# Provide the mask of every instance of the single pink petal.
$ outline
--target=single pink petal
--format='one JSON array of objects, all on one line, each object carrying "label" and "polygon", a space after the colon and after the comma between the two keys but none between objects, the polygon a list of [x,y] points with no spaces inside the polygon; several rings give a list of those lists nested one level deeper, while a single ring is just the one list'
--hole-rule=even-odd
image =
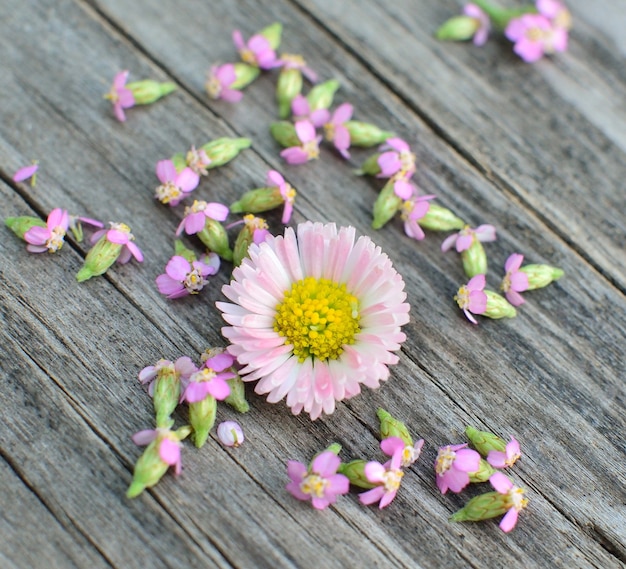
[{"label": "single pink petal", "polygon": [[281,219],[281,223],[285,224],[289,223],[293,210],[293,205],[291,202],[287,201],[284,206],[283,214]]},{"label": "single pink petal", "polygon": [[449,469],[444,476],[448,489],[454,493],[458,493],[462,491],[470,482],[468,473],[454,468]]},{"label": "single pink petal", "polygon": [[222,87],[227,87],[231,85],[236,79],[235,68],[233,64],[225,64],[218,67],[215,71],[214,75],[219,81]]},{"label": "single pink petal", "polygon": [[307,474],[308,470],[306,466],[302,463],[297,461],[290,460],[287,464],[287,472],[290,479],[295,482],[300,483]]},{"label": "single pink petal", "polygon": [[524,257],[522,254],[512,253],[507,259],[505,263],[505,269],[506,273],[518,271],[523,261]]},{"label": "single pink petal", "polygon": [[126,248],[138,262],[143,262],[144,258],[142,251],[139,248],[134,242],[130,241],[126,244]]},{"label": "single pink petal", "polygon": [[35,164],[19,168],[12,178],[14,182],[21,182],[33,176],[33,174],[37,171],[39,166]]},{"label": "single pink petal", "polygon": [[24,240],[28,243],[35,245],[44,245],[51,236],[50,230],[46,227],[33,226],[25,232],[24,236]]},{"label": "single pink petal", "polygon": [[157,430],[143,430],[136,433],[132,436],[132,439],[135,444],[139,446],[144,446],[149,444],[156,439],[157,435]]},{"label": "single pink petal", "polygon": [[205,215],[215,220],[220,221],[224,221],[228,216],[229,212],[229,208],[225,205],[215,202],[209,202],[205,208]]},{"label": "single pink petal", "polygon": [[187,387],[184,393],[184,399],[189,403],[193,403],[201,401],[206,398],[209,394],[209,382],[196,382],[192,381]]},{"label": "single pink petal", "polygon": [[327,477],[328,482],[329,484],[326,491],[327,493],[331,493],[335,495],[346,494],[349,490],[349,479],[345,475],[339,474],[334,474]]},{"label": "single pink petal", "polygon": [[527,274],[523,272],[516,272],[510,275],[510,288],[514,291],[518,292],[522,292],[528,289],[529,283]]},{"label": "single pink petal", "polygon": [[324,478],[328,478],[336,473],[341,462],[337,455],[330,451],[325,451],[314,458],[310,469]]},{"label": "single pink petal", "polygon": [[309,156],[306,151],[299,147],[291,147],[285,149],[280,152],[280,156],[285,159],[287,163],[294,165],[303,164],[309,161]]},{"label": "single pink petal", "polygon": [[221,99],[231,103],[235,103],[239,102],[243,98],[243,94],[241,91],[232,89],[223,88],[220,97]]},{"label": "single pink petal", "polygon": [[168,262],[165,269],[167,274],[172,278],[180,282],[182,282],[187,276],[187,275],[191,270],[191,265],[188,260],[181,256],[175,254]]},{"label": "single pink petal", "polygon": [[495,468],[506,468],[506,461],[507,457],[505,453],[500,451],[490,450],[487,456],[487,462]]},{"label": "single pink petal", "polygon": [[471,313],[468,309],[463,309],[463,311],[467,319],[472,323],[476,325],[478,324],[478,322]]},{"label": "single pink petal", "polygon": [[108,230],[106,229],[102,229],[98,231],[97,231],[91,236],[90,240],[91,244],[94,244],[107,234]]},{"label": "single pink petal", "polygon": [[129,234],[125,232],[115,229],[111,229],[106,232],[108,242],[124,245],[128,243],[129,239]]},{"label": "single pink petal", "polygon": [[472,244],[475,237],[471,234],[465,235],[461,233],[456,241],[456,251],[460,253],[461,252],[468,249]]},{"label": "single pink petal", "polygon": [[506,451],[507,457],[519,456],[521,455],[521,451],[519,443],[514,437],[511,437],[511,441],[506,445]]},{"label": "single pink petal", "polygon": [[205,226],[206,221],[206,217],[204,212],[197,212],[189,214],[185,217],[181,223],[184,228],[186,234],[190,235],[195,234],[203,230]]},{"label": "single pink petal", "polygon": [[158,289],[160,293],[169,297],[173,295],[178,296],[179,293],[186,290],[182,283],[178,280],[173,279],[173,278],[166,274],[162,274],[157,276],[155,280]]},{"label": "single pink petal", "polygon": [[124,87],[126,83],[129,74],[129,70],[123,70],[115,75],[113,82],[113,86],[116,91]]},{"label": "single pink petal", "polygon": [[251,37],[248,42],[247,46],[253,53],[257,54],[261,53],[266,52],[271,49],[269,42],[264,36],[260,34],[256,34]]},{"label": "single pink petal", "polygon": [[309,114],[309,119],[316,128],[320,127],[329,121],[330,117],[330,112],[326,109],[317,109]]},{"label": "single pink petal", "polygon": [[479,241],[483,242],[487,242],[496,240],[496,228],[492,225],[488,224],[484,224],[477,227],[474,232]]},{"label": "single pink petal", "polygon": [[518,518],[518,513],[515,508],[511,508],[505,515],[502,519],[499,525],[500,529],[506,533],[510,532],[515,526],[517,522]]},{"label": "single pink petal", "polygon": [[455,468],[464,472],[477,472],[480,466],[480,455],[477,451],[470,449],[461,449],[456,452],[456,457],[454,461],[454,466]]},{"label": "single pink petal", "polygon": [[205,361],[205,367],[212,369],[217,372],[220,372],[234,365],[234,357],[227,352],[222,352],[210,358]]},{"label": "single pink petal", "polygon": [[242,35],[240,31],[241,30],[233,30],[232,34],[232,38],[234,43],[237,50],[241,50],[245,47],[245,43]]},{"label": "single pink petal", "polygon": [[132,256],[130,251],[127,246],[123,246],[119,255],[117,259],[117,263],[120,264],[125,264],[129,262]]},{"label": "single pink petal", "polygon": [[64,229],[67,229],[69,219],[66,211],[65,211],[60,208],[54,208],[49,214],[47,220],[47,227],[51,230],[57,227],[65,225]]},{"label": "single pink petal", "polygon": [[410,199],[413,195],[414,191],[414,187],[408,180],[402,179],[398,179],[394,184],[394,193],[399,197],[405,200]]},{"label": "single pink petal", "polygon": [[383,496],[385,491],[383,486],[378,486],[365,492],[359,493],[359,499],[362,504],[369,505],[380,501]]},{"label": "single pink petal", "polygon": [[174,181],[177,175],[176,169],[174,164],[172,160],[162,160],[157,162],[156,169],[156,174],[160,182],[164,184],[170,181]]},{"label": "single pink petal", "polygon": [[[323,510],[324,509],[330,505],[331,501],[328,497],[325,496],[320,498],[316,497],[312,497],[312,505],[315,509],[319,510]],[[334,498],[334,496],[331,497]]]},{"label": "single pink petal", "polygon": [[495,472],[488,480],[496,491],[502,494],[507,494],[512,487],[513,487],[513,483],[507,476],[500,472]]},{"label": "single pink petal", "polygon": [[227,398],[230,394],[230,388],[226,382],[226,381],[215,378],[209,382],[205,382],[208,386],[207,390],[209,394],[213,396],[216,400],[221,401]]},{"label": "single pink petal", "polygon": [[122,89],[118,91],[118,97],[117,104],[123,108],[123,109],[133,107],[135,104],[135,99],[133,93],[128,89]]},{"label": "single pink petal", "polygon": [[293,98],[291,102],[291,106],[292,114],[296,117],[307,117],[310,113],[310,107],[307,99],[302,94],[298,94],[297,96]]},{"label": "single pink petal", "polygon": [[379,504],[379,509],[382,509],[391,503],[395,497],[397,493],[397,490],[393,490],[385,493],[382,497]]},{"label": "single pink petal", "polygon": [[116,117],[119,122],[125,122],[126,119],[124,111],[121,103],[118,99],[118,101],[114,103],[113,107],[114,113]]},{"label": "single pink petal", "polygon": [[470,291],[481,291],[484,289],[486,282],[486,278],[484,274],[476,275],[469,280],[467,284],[467,289]]},{"label": "single pink petal", "polygon": [[345,122],[351,119],[353,112],[353,106],[348,103],[343,103],[336,109],[332,116],[332,121],[336,126]]},{"label": "single pink petal", "polygon": [[28,244],[26,247],[27,251],[31,252],[32,253],[43,253],[48,251],[48,247],[44,245],[40,245]]},{"label": "single pink petal", "polygon": [[180,460],[180,447],[179,443],[168,438],[164,438],[161,442],[159,446],[159,455],[161,459],[169,465],[173,465],[177,464]]},{"label": "single pink petal", "polygon": [[525,299],[516,291],[511,289],[505,293],[505,297],[510,304],[514,306],[520,306],[525,303]]},{"label": "single pink petal", "polygon": [[406,445],[402,439],[398,437],[389,437],[382,440],[380,444],[380,448],[385,454],[389,456],[393,456],[396,452],[401,451],[405,448]]},{"label": "single pink petal", "polygon": [[442,243],[441,248],[442,252],[446,252],[452,248],[456,242],[459,237],[458,233],[454,233],[446,238]]},{"label": "single pink petal", "polygon": [[368,481],[373,483],[382,482],[384,479],[384,475],[386,471],[385,467],[381,464],[375,461],[370,461],[365,465],[364,470],[365,475]]},{"label": "single pink petal", "polygon": [[274,170],[270,170],[267,174],[267,182],[268,186],[274,186],[281,187],[285,182],[284,178],[279,172]]},{"label": "single pink petal", "polygon": [[311,122],[307,120],[303,120],[295,122],[295,127],[296,133],[300,141],[303,143],[309,142],[315,140],[316,136],[315,128]]},{"label": "single pink petal", "polygon": [[469,304],[468,308],[472,313],[477,314],[482,314],[486,311],[487,303],[487,295],[482,291],[476,290],[472,290],[469,294]]},{"label": "single pink petal", "polygon": [[184,193],[189,192],[195,189],[199,184],[200,178],[199,174],[188,167],[186,167],[177,175],[175,181],[175,185],[180,188]]}]

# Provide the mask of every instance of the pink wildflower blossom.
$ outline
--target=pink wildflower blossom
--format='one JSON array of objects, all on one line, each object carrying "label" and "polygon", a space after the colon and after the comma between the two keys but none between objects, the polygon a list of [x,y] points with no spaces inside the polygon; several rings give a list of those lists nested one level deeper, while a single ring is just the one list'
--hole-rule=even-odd
[{"label": "pink wildflower blossom", "polygon": [[487,295],[483,292],[486,282],[484,274],[480,274],[471,278],[466,285],[462,285],[458,290],[454,298],[459,306],[463,311],[468,320],[474,324],[479,324],[472,314],[481,314],[486,311],[487,303]]},{"label": "pink wildflower blossom", "polygon": [[192,374],[199,370],[188,356],[184,356],[179,358],[174,362],[164,359],[159,360],[155,365],[145,367],[138,373],[138,378],[142,385],[147,385],[149,395],[153,397],[154,389],[154,381],[157,377],[161,369],[166,368],[172,368],[182,382]]},{"label": "pink wildflower blossom", "polygon": [[377,484],[377,486],[369,490],[359,494],[359,499],[363,504],[368,505],[379,502],[379,510],[390,504],[395,497],[400,486],[404,473],[401,468],[404,444],[402,448],[397,448],[390,460],[384,464],[374,461],[369,461],[364,468],[364,472],[366,477],[369,482]]},{"label": "pink wildflower blossom", "polygon": [[181,234],[184,230],[186,234],[190,235],[198,233],[205,227],[206,218],[218,221],[224,221],[227,217],[229,212],[229,208],[222,204],[215,202],[208,202],[196,199],[192,205],[185,208],[184,216],[179,225],[176,231],[177,236]]},{"label": "pink wildflower blossom", "polygon": [[22,167],[17,170],[12,178],[14,182],[21,182],[26,180],[32,177],[31,186],[35,186],[36,173],[39,167],[37,163]]},{"label": "pink wildflower blossom", "polygon": [[475,472],[479,470],[481,457],[477,451],[467,448],[468,443],[457,445],[451,445],[440,447],[435,463],[436,479],[437,486],[444,495],[449,489],[455,493],[459,492],[470,483],[469,473]]},{"label": "pink wildflower blossom", "polygon": [[506,37],[515,43],[514,52],[527,62],[533,62],[539,60],[545,53],[564,52],[567,48],[568,35],[566,28],[555,27],[549,18],[541,14],[525,14],[520,17],[511,20],[505,30]]},{"label": "pink wildflower blossom", "polygon": [[224,446],[233,447],[239,447],[244,441],[244,434],[240,425],[234,421],[226,421],[219,424],[217,430],[217,437]]},{"label": "pink wildflower blossom", "polygon": [[189,403],[194,403],[204,400],[207,396],[211,396],[218,400],[225,400],[230,394],[230,388],[226,381],[235,377],[235,373],[222,371],[219,372],[209,367],[205,367],[189,376],[185,389],[181,397],[181,401],[186,401]]},{"label": "pink wildflower blossom", "polygon": [[382,171],[376,176],[382,178],[389,178],[399,173],[410,174],[414,173],[416,169],[415,164],[416,157],[411,151],[407,142],[399,138],[390,138],[379,148],[385,151],[381,153],[377,161]]},{"label": "pink wildflower blossom", "polygon": [[521,452],[519,443],[515,438],[511,437],[511,441],[506,446],[504,452],[493,450],[489,451],[487,458],[488,463],[495,468],[500,468],[511,467],[521,456]]},{"label": "pink wildflower blossom", "polygon": [[404,444],[406,443],[399,437],[389,437],[382,440],[380,444],[381,450],[388,456],[393,457],[397,452],[400,456],[400,468],[406,468],[416,462],[420,456],[424,441],[423,439],[418,440],[413,446]]},{"label": "pink wildflower blossom", "polygon": [[169,429],[158,428],[154,430],[143,430],[136,433],[132,436],[133,442],[139,446],[144,446],[149,444],[155,440],[160,438],[160,442],[158,452],[160,459],[167,464],[175,467],[175,475],[179,475],[182,471],[181,452],[180,453],[181,443]]},{"label": "pink wildflower blossom", "polygon": [[210,253],[200,260],[191,262],[181,256],[174,255],[166,265],[165,273],[160,275],[156,279],[157,287],[160,293],[165,295],[171,299],[180,298],[192,294],[197,294],[208,283],[207,276],[216,274],[219,269],[220,261],[219,256],[214,253]]},{"label": "pink wildflower blossom", "polygon": [[520,511],[527,507],[528,500],[524,496],[525,493],[523,489],[516,486],[513,483],[507,476],[500,472],[495,472],[489,479],[491,484],[497,492],[507,496],[507,501],[509,504],[509,509],[500,522],[499,526],[501,530],[508,534],[516,525]]},{"label": "pink wildflower blossom", "polygon": [[172,207],[178,205],[186,193],[193,191],[198,186],[200,178],[199,174],[195,172],[189,167],[185,167],[181,172],[177,172],[174,164],[172,160],[162,160],[157,163],[156,172],[158,178],[162,185],[158,186],[155,191],[155,198],[164,204],[168,204]]},{"label": "pink wildflower blossom", "polygon": [[36,253],[48,252],[53,253],[62,248],[69,223],[69,216],[67,211],[59,208],[54,208],[47,217],[46,227],[34,226],[27,230],[24,235],[24,239],[28,244],[26,248],[29,252]]},{"label": "pink wildflower blossom", "polygon": [[317,159],[319,155],[319,146],[322,136],[317,136],[315,128],[311,122],[304,120],[295,123],[295,130],[301,145],[287,148],[281,151],[280,154],[288,163],[296,165],[305,163],[310,160]]},{"label": "pink wildflower blossom", "polygon": [[404,229],[407,236],[417,240],[421,240],[425,238],[425,234],[418,221],[426,215],[430,207],[429,200],[433,199],[437,196],[431,195],[414,197],[403,202],[401,212],[401,217],[404,223]]},{"label": "pink wildflower blossom", "polygon": [[332,141],[335,147],[345,159],[350,159],[350,154],[347,149],[350,147],[350,133],[344,124],[351,119],[353,112],[353,107],[350,103],[345,103],[336,108],[329,120],[324,125],[325,136],[327,141]]},{"label": "pink wildflower blossom", "polygon": [[299,94],[291,100],[291,108],[294,122],[306,120],[312,123],[316,128],[324,125],[324,123],[328,122],[330,114],[327,109],[318,109],[311,111],[309,103],[306,97],[301,94]]},{"label": "pink wildflower blossom", "polygon": [[537,0],[536,5],[538,12],[549,19],[555,28],[570,30],[572,23],[572,18],[571,14],[564,4],[558,0]]},{"label": "pink wildflower blossom", "polygon": [[206,176],[208,173],[207,167],[211,164],[211,160],[204,149],[197,149],[193,145],[186,155],[186,165],[190,168],[197,174]]},{"label": "pink wildflower blossom", "polygon": [[275,51],[271,47],[270,42],[263,35],[257,34],[252,36],[246,44],[241,33],[239,30],[234,30],[232,34],[232,38],[236,48],[238,51],[243,62],[267,70],[281,65],[277,59]]},{"label": "pink wildflower blossom", "polygon": [[104,96],[112,102],[116,118],[123,123],[126,119],[124,109],[132,107],[135,105],[135,101],[133,93],[129,89],[125,87],[129,73],[129,70],[119,72],[115,77],[110,92]]},{"label": "pink wildflower blossom", "polygon": [[459,253],[470,248],[474,240],[482,242],[488,242],[496,240],[496,229],[493,225],[483,224],[474,229],[468,226],[465,227],[458,232],[447,237],[443,242],[440,249],[444,252],[450,250],[454,246]]},{"label": "pink wildflower blossom", "polygon": [[123,264],[127,263],[133,257],[139,262],[143,262],[143,254],[137,245],[132,241],[135,239],[128,226],[122,223],[118,223],[110,222],[110,229],[102,229],[94,233],[90,240],[92,244],[97,243],[102,236],[106,236],[108,242],[123,245],[122,250],[117,260],[118,263]]},{"label": "pink wildflower blossom", "polygon": [[267,183],[270,187],[274,186],[278,187],[281,195],[284,201],[284,208],[281,222],[286,225],[290,220],[293,210],[296,193],[295,189],[290,184],[284,180],[283,176],[278,172],[274,170],[270,170],[267,175]]},{"label": "pink wildflower blossom", "polygon": [[464,15],[474,18],[478,25],[473,37],[473,43],[477,46],[481,46],[486,43],[491,27],[491,22],[489,16],[478,6],[472,3],[465,5],[463,11]]},{"label": "pink wildflower blossom", "polygon": [[306,62],[302,56],[293,54],[282,54],[278,62],[278,64],[284,69],[297,69],[312,83],[316,83],[318,79],[316,72],[307,66]]},{"label": "pink wildflower blossom", "polygon": [[305,501],[311,500],[314,508],[320,510],[336,502],[337,496],[345,494],[349,491],[349,479],[344,475],[336,473],[341,461],[332,451],[325,451],[316,456],[309,467],[297,461],[288,461],[287,470],[290,481],[285,488],[296,498]]},{"label": "pink wildflower blossom", "polygon": [[519,293],[527,290],[529,286],[528,275],[519,270],[524,259],[523,255],[514,253],[508,257],[505,263],[505,269],[506,273],[501,284],[501,290],[505,292],[506,299],[514,306],[521,306],[525,301]]},{"label": "pink wildflower blossom", "polygon": [[238,102],[242,99],[243,95],[241,91],[229,88],[237,80],[234,64],[227,63],[219,66],[213,66],[210,71],[205,87],[208,94],[212,99],[221,99],[233,103]]},{"label": "pink wildflower blossom", "polygon": [[355,242],[355,229],[351,227],[337,229],[336,225],[306,222],[298,225],[297,232],[287,227],[284,237],[268,235],[263,243],[251,245],[241,265],[234,269],[232,282],[222,288],[230,303],[218,301],[217,305],[229,325],[221,331],[231,343],[228,349],[244,367],[239,371],[244,381],[260,380],[255,388],[257,393],[268,394],[268,401],[274,403],[285,397],[294,415],[306,410],[314,420],[323,413],[333,413],[336,402],[359,394],[362,384],[374,389],[390,376],[387,366],[398,362],[395,353],[406,338],[399,328],[408,322],[409,305],[405,301],[404,283],[386,255],[367,237],[361,237]]}]

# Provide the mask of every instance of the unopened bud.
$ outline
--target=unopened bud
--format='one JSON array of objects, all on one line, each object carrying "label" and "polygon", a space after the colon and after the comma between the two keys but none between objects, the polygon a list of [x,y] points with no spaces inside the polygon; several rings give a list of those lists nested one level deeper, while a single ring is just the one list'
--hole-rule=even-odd
[{"label": "unopened bud", "polygon": [[381,439],[385,439],[391,437],[399,437],[405,444],[407,446],[413,447],[413,441],[408,429],[404,423],[393,417],[390,413],[380,407],[376,412],[380,422],[380,431]]},{"label": "unopened bud", "polygon": [[201,148],[206,154],[210,162],[205,168],[211,169],[225,164],[236,158],[241,150],[249,148],[253,142],[248,138],[233,138],[223,137],[204,144]]},{"label": "unopened bud", "polygon": [[373,211],[372,229],[381,229],[401,208],[404,200],[396,194],[394,188],[394,180],[390,179],[380,192],[374,204]]},{"label": "unopened bud", "polygon": [[279,48],[281,42],[282,26],[281,22],[274,22],[257,33],[264,37],[268,40],[271,49],[275,50]]},{"label": "unopened bud", "polygon": [[132,92],[135,103],[139,105],[152,103],[176,90],[177,86],[171,82],[160,82],[152,80],[142,80],[126,84],[126,88]]},{"label": "unopened bud", "polygon": [[455,522],[472,521],[479,521],[493,518],[505,514],[510,507],[508,496],[497,492],[487,492],[471,499],[463,508],[459,510],[450,517],[449,521]]},{"label": "unopened bud", "polygon": [[173,364],[160,368],[154,381],[153,394],[153,403],[156,415],[156,419],[157,427],[170,428],[174,422],[171,417],[179,402],[180,396],[180,378]]},{"label": "unopened bud", "polygon": [[261,230],[267,230],[267,225],[264,219],[251,215],[247,215],[243,218],[245,222],[236,239],[233,249],[233,264],[238,267],[241,263],[241,262],[248,254],[248,248],[255,240],[255,232]]},{"label": "unopened bud", "polygon": [[394,133],[389,131],[385,131],[372,124],[363,122],[350,120],[345,122],[344,124],[350,135],[350,142],[351,146],[369,147],[381,144],[390,138],[394,137]]},{"label": "unopened bud", "polygon": [[189,420],[193,430],[193,440],[196,447],[201,448],[205,443],[208,438],[209,433],[214,425],[216,419],[217,403],[216,399],[208,393],[205,398],[197,402],[189,403]]},{"label": "unopened bud", "polygon": [[278,103],[278,116],[282,119],[287,118],[291,112],[291,101],[301,92],[303,84],[303,78],[300,69],[294,68],[282,68],[277,81],[276,92],[276,99]]},{"label": "unopened bud", "polygon": [[461,15],[450,18],[440,26],[436,33],[436,38],[440,40],[449,41],[464,41],[473,38],[481,23],[477,19],[469,16]]},{"label": "unopened bud", "polygon": [[381,172],[381,168],[378,162],[378,160],[381,155],[382,154],[378,153],[371,156],[364,161],[360,169],[353,171],[357,175],[365,175],[376,176]]},{"label": "unopened bud", "polygon": [[278,186],[253,189],[247,192],[237,201],[230,205],[230,211],[233,213],[259,213],[271,210],[280,206],[285,202]]},{"label": "unopened bud", "polygon": [[366,489],[374,488],[377,484],[369,482],[365,474],[365,467],[368,461],[357,459],[359,460],[354,460],[348,463],[341,463],[337,471],[337,472],[346,476],[352,485]]},{"label": "unopened bud", "polygon": [[235,81],[227,87],[231,89],[236,90],[240,90],[244,88],[254,81],[260,75],[260,70],[258,66],[249,65],[248,63],[238,62],[233,64],[235,75]]},{"label": "unopened bud", "polygon": [[467,276],[471,278],[479,274],[487,274],[487,258],[486,253],[482,244],[477,238],[474,238],[470,246],[461,252],[461,257],[464,270]]},{"label": "unopened bud", "polygon": [[101,237],[89,251],[86,256],[82,267],[76,275],[77,282],[83,282],[93,277],[104,274],[115,262],[121,253],[123,245],[111,242],[107,239],[106,234]]},{"label": "unopened bud", "polygon": [[519,271],[525,273],[528,277],[528,286],[527,290],[533,290],[544,287],[563,276],[565,272],[561,269],[547,265],[531,264],[520,267]]},{"label": "unopened bud", "polygon": [[466,224],[462,219],[458,217],[450,210],[431,202],[428,211],[423,217],[418,220],[418,223],[422,228],[435,231],[444,231],[459,230],[464,228]]},{"label": "unopened bud", "polygon": [[506,443],[503,439],[492,433],[485,431],[480,431],[473,427],[467,426],[465,430],[465,433],[471,444],[482,456],[486,457],[490,451],[494,451],[505,452],[506,448]]},{"label": "unopened bud", "polygon": [[478,470],[469,474],[470,482],[473,483],[478,483],[487,482],[495,470],[486,460],[481,458],[479,468]]},{"label": "unopened bud", "polygon": [[282,146],[286,148],[296,146],[300,146],[301,142],[298,136],[293,123],[285,120],[274,122],[270,125],[270,132],[273,138]]},{"label": "unopened bud", "polygon": [[322,109],[327,109],[332,105],[334,96],[334,95],[340,86],[339,80],[331,79],[312,87],[306,97],[311,111]]},{"label": "unopened bud", "polygon": [[20,238],[23,239],[26,232],[33,227],[47,227],[46,222],[38,218],[31,216],[22,216],[18,217],[9,217],[5,219],[5,225]]},{"label": "unopened bud", "polygon": [[223,260],[232,261],[233,257],[232,249],[230,249],[227,232],[223,225],[218,221],[207,217],[205,221],[205,227],[196,235],[209,250],[218,254]]},{"label": "unopened bud", "polygon": [[[239,375],[234,375],[236,376],[226,381],[230,389],[230,395],[223,401],[237,411],[241,413],[245,413],[249,411],[249,405],[246,399],[244,382]],[[233,367],[229,370],[236,374],[236,372]]]}]

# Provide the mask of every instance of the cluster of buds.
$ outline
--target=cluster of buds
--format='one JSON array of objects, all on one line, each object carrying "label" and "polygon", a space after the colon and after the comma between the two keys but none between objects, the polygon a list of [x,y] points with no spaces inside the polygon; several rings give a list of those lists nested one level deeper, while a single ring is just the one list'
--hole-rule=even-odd
[{"label": "cluster of buds", "polygon": [[[238,374],[234,358],[222,348],[210,348],[202,354],[200,368],[187,356],[180,357],[174,362],[163,359],[141,370],[138,376],[139,381],[148,388],[148,393],[152,396],[156,425],[155,429],[140,431],[133,436],[133,441],[139,445],[148,445],[135,466],[133,479],[127,493],[128,497],[137,497],[144,489],[154,486],[168,470],[169,466],[174,466],[176,475],[181,473],[181,441],[190,435],[196,447],[203,447],[215,423],[217,411],[217,401],[224,401],[239,412],[243,413],[249,410],[242,381]],[[219,425],[217,431],[219,440],[226,446],[239,446],[244,439],[241,427],[232,420]],[[187,403],[189,424],[173,431],[174,421],[172,415],[181,403]]]},{"label": "cluster of buds", "polygon": [[521,456],[519,443],[512,437],[508,443],[494,434],[467,426],[465,433],[474,449],[468,448],[468,443],[440,447],[435,463],[436,483],[443,495],[448,491],[459,493],[471,483],[483,483],[488,481],[495,490],[474,497],[462,508],[451,516],[450,521],[480,521],[504,515],[499,527],[505,532],[511,531],[516,524],[519,512],[527,506],[527,500],[524,496],[524,490],[514,484],[512,480],[499,470],[512,467]]},{"label": "cluster of buds", "polygon": [[542,58],[544,54],[566,51],[568,43],[568,33],[572,23],[571,14],[560,0],[536,0],[535,4],[524,5],[513,9],[505,9],[494,6],[485,0],[473,0],[473,2],[464,6],[463,14],[449,19],[437,31],[437,38],[443,40],[463,41],[472,39],[474,44],[480,46],[486,42],[492,28],[502,30],[505,36],[514,43],[513,51],[526,62],[533,62]]},{"label": "cluster of buds", "polygon": [[377,412],[380,422],[381,441],[380,447],[384,454],[391,458],[383,463],[358,459],[343,464],[337,455],[342,448],[336,443],[314,457],[309,466],[296,461],[289,461],[287,470],[290,481],[286,488],[293,496],[301,500],[311,500],[314,508],[323,509],[336,501],[338,495],[346,494],[349,490],[350,485],[366,491],[359,493],[359,499],[362,504],[367,505],[378,503],[381,509],[390,504],[399,490],[406,469],[419,458],[424,441],[421,439],[414,444],[406,425],[382,409]]}]

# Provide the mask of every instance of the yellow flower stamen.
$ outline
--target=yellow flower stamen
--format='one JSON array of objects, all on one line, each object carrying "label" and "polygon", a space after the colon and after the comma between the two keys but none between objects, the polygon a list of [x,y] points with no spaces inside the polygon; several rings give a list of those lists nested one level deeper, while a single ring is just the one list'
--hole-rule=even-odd
[{"label": "yellow flower stamen", "polygon": [[460,308],[463,309],[469,308],[470,301],[469,296],[469,292],[466,285],[462,285],[458,290],[456,296],[455,294],[454,299],[457,303]]},{"label": "yellow flower stamen", "polygon": [[437,474],[442,475],[446,473],[451,467],[456,457],[456,453],[448,446],[443,448],[439,450],[439,453],[436,459],[435,468]]},{"label": "yellow flower stamen", "polygon": [[399,489],[404,472],[399,469],[390,469],[383,474],[383,481],[384,487],[386,492],[396,491]]},{"label": "yellow flower stamen", "polygon": [[300,362],[310,357],[322,360],[337,359],[343,351],[343,346],[353,344],[356,336],[360,331],[359,322],[358,299],[346,290],[345,284],[338,284],[328,279],[308,277],[293,284],[290,290],[286,291],[283,302],[277,306],[274,327],[274,331],[286,338],[287,342],[293,345],[293,351]]},{"label": "yellow flower stamen", "polygon": [[324,496],[325,490],[329,483],[328,480],[316,474],[309,474],[304,478],[300,484],[300,489],[304,494],[311,495],[315,497],[320,498]]},{"label": "yellow flower stamen", "polygon": [[155,196],[162,204],[167,204],[173,200],[178,198],[182,195],[182,191],[172,182],[167,182],[156,188],[155,192]]}]

